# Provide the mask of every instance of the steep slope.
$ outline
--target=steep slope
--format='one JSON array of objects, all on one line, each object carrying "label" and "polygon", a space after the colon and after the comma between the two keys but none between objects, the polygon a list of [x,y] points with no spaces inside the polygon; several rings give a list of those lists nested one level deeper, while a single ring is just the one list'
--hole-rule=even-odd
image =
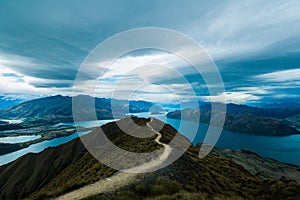
[{"label": "steep slope", "polygon": [[65,145],[60,146],[57,148],[49,148],[39,154],[27,154],[26,156],[22,157],[10,164],[6,165],[0,167],[0,189],[0,199],[20,199],[25,197],[32,193],[35,190],[39,189],[46,184],[53,178],[59,174],[68,166],[72,163],[78,162],[78,161],[84,154],[86,152],[85,149],[79,140],[75,140]]},{"label": "steep slope", "polygon": [[[88,185],[78,189],[65,194],[57,198],[57,200],[82,199],[94,195],[101,193],[106,193],[111,192],[131,184],[142,178],[142,175],[137,173],[131,173],[125,172],[119,171],[121,172],[116,173],[108,178],[99,181]],[[151,121],[147,122],[147,126],[149,127],[151,132],[152,132],[156,135],[155,142],[160,145],[164,147],[163,153],[157,158],[152,159],[148,161],[130,169],[131,171],[136,172],[139,170],[149,170],[153,169],[158,166],[162,165],[172,153],[172,147],[164,143],[160,142],[162,135],[151,126],[151,123],[153,123],[153,118],[151,118]]]},{"label": "steep slope", "polygon": [[[0,169],[0,199],[21,199],[44,186],[51,180],[57,181],[58,186],[53,187],[46,192],[52,191],[55,194],[63,193],[86,184],[94,182],[104,177],[110,176],[115,170],[108,167],[100,163],[88,153],[79,139],[76,139],[68,143],[54,148],[49,148],[38,154],[28,154],[7,165],[1,166]],[[140,139],[136,140],[136,138],[126,134],[112,122],[103,126],[103,131],[107,133],[107,137],[117,145],[133,152],[150,152],[161,147],[153,139]],[[141,125],[145,124],[147,120],[140,120],[136,121]],[[94,137],[97,133],[97,129],[95,131],[86,137]],[[55,178],[58,174],[60,174],[60,178],[56,179]],[[135,130],[131,130],[129,126],[128,131],[137,131]],[[123,122],[126,123],[128,119],[124,119]]]},{"label": "steep slope", "polygon": [[184,155],[177,161],[168,167],[139,182],[113,192],[95,195],[85,199],[94,200],[112,200],[131,199],[140,200],[144,199],[151,200],[163,200],[161,199],[174,200],[180,199],[187,200],[200,200],[217,199],[224,200],[228,199],[237,200],[246,199],[255,200],[259,199],[262,200],[267,199],[271,200],[292,199],[299,199],[299,184],[293,181],[283,180],[279,181],[272,179],[261,179],[251,174],[241,166],[229,160],[222,157],[211,155],[200,161],[195,155],[196,153],[191,149],[188,156]]},{"label": "steep slope", "polygon": [[[210,153],[205,159],[198,159],[198,147],[192,146],[177,161],[165,168],[155,172],[144,174],[137,180],[126,186],[110,192],[90,197],[89,199],[190,199],[232,198],[243,199],[298,199],[300,192],[300,185],[293,181],[283,180],[262,179],[251,174],[241,166],[228,159]],[[100,163],[87,152],[78,138],[68,143],[55,148],[50,148],[38,154],[29,154],[21,158],[10,164],[0,167],[0,199],[19,199],[23,198],[32,199],[46,199],[59,196],[66,193],[114,175],[116,171]],[[142,139],[138,139],[126,134],[116,126],[115,122],[106,125],[102,127],[107,136],[113,143],[122,148],[134,152],[151,152],[156,149],[163,149],[163,147],[154,140],[158,136]],[[160,143],[168,144],[176,134],[176,130],[169,125],[165,125],[159,132],[161,136]],[[134,122],[145,127],[149,120],[134,118]],[[139,130],[133,130],[127,118],[120,122],[128,125],[126,129],[131,132]],[[161,123],[156,120],[150,125],[155,128]],[[91,137],[98,132],[96,130],[86,137]],[[182,135],[180,141],[186,142],[186,139]],[[152,132],[150,126],[147,132]],[[180,147],[171,147],[180,149]]]}]

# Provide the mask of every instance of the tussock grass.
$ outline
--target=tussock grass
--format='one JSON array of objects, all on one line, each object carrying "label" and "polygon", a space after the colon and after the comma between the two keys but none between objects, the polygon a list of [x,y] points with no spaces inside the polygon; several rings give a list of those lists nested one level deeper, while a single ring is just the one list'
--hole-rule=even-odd
[{"label": "tussock grass", "polygon": [[[198,149],[194,146],[190,146],[190,148],[176,161],[169,166],[156,172],[147,174],[143,180],[112,193],[102,194],[87,198],[87,200],[127,200],[131,199],[162,200],[180,200],[178,199],[195,200],[207,199],[216,200],[231,199],[235,200],[250,199],[248,200],[265,199],[279,200],[284,199],[299,199],[300,195],[300,185],[292,181],[267,179],[265,180],[253,175],[241,166],[226,158],[212,154],[210,154],[203,159],[199,159],[198,154]],[[83,152],[82,156],[77,161],[66,167],[64,171],[50,181],[47,185],[30,197],[30,199],[43,199],[57,196],[87,184],[95,182],[103,178],[111,176],[116,171],[100,163],[87,152]],[[124,149],[135,152],[149,152],[161,148],[161,146],[154,142],[154,137],[149,139],[137,139],[122,132],[112,123],[105,126],[106,131],[110,131],[107,136],[117,145]],[[169,126],[165,126],[160,132],[163,136],[161,141],[168,144],[175,136],[176,130]],[[145,125],[148,121],[145,119],[133,119],[138,123]],[[185,142],[187,139],[182,136],[181,140]]]}]

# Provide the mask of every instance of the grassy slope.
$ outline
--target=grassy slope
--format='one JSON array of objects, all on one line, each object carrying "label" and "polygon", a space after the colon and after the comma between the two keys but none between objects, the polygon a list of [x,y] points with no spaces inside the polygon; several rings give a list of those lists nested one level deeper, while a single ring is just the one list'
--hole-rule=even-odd
[{"label": "grassy slope", "polygon": [[242,165],[246,169],[252,174],[256,175],[264,179],[270,178],[281,179],[288,179],[297,181],[299,184],[300,180],[300,167],[295,165],[280,162],[270,158],[266,158],[262,157],[255,153],[247,150],[238,150],[224,149],[214,148],[212,153],[232,160],[238,164]]},{"label": "grassy slope", "polygon": [[251,174],[241,166],[230,160],[217,155],[211,154],[203,159],[199,159],[197,155],[198,151],[197,148],[192,146],[180,159],[168,167],[157,172],[141,182],[118,191],[114,193],[103,194],[90,197],[89,200],[117,199],[146,199],[150,200],[167,199],[165,200],[174,199],[231,199],[299,199],[300,187],[295,181],[290,181],[284,180],[280,181],[272,179],[262,179]]},{"label": "grassy slope", "polygon": [[[60,175],[51,180],[51,181],[40,190],[31,196],[29,199],[39,199],[48,197],[57,196],[64,193],[80,187],[87,184],[95,182],[103,178],[110,176],[117,171],[102,164],[87,152],[85,152],[76,162],[72,163],[61,172]],[[118,128],[116,128],[115,123],[109,123],[103,127],[104,132],[109,134],[106,135],[110,140],[118,146],[126,150],[134,152],[151,152],[161,147],[154,142],[155,135],[152,139],[137,139],[124,133]],[[137,124],[144,125],[148,120],[135,120]]]}]

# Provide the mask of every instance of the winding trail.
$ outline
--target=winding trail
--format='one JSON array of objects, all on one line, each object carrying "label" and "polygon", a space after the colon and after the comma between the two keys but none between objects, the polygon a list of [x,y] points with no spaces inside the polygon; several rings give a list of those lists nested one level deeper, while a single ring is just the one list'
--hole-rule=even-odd
[{"label": "winding trail", "polygon": [[[111,192],[128,185],[134,183],[142,177],[142,175],[137,173],[132,173],[120,171],[110,177],[103,179],[99,181],[82,187],[78,189],[65,194],[56,198],[58,200],[73,200],[82,199],[90,196],[99,194],[104,193]],[[164,146],[164,151],[159,157],[141,165],[131,168],[130,171],[144,171],[150,170],[161,165],[165,161],[166,161],[168,157],[172,151],[172,147],[159,141],[162,137],[161,133],[157,132],[150,124],[153,120],[153,118],[151,118],[150,122],[147,123],[147,126],[151,128],[151,131],[155,133],[157,136],[154,141],[159,144]]]}]

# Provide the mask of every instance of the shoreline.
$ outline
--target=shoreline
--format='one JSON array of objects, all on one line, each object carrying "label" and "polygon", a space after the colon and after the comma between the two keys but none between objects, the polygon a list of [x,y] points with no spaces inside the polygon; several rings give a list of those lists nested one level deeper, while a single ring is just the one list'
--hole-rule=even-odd
[{"label": "shoreline", "polygon": [[[57,138],[66,137],[71,135],[77,132],[76,128],[74,127],[69,127],[71,128],[67,128],[60,130],[56,130],[48,132],[45,134],[40,134],[41,136],[40,138],[33,140],[25,142],[17,143],[0,143],[0,156],[1,156],[18,151],[19,150],[29,147],[31,145],[40,143],[44,141],[51,140]],[[82,130],[83,132],[92,130],[92,128],[82,128]],[[20,136],[22,135],[17,135]]]}]

